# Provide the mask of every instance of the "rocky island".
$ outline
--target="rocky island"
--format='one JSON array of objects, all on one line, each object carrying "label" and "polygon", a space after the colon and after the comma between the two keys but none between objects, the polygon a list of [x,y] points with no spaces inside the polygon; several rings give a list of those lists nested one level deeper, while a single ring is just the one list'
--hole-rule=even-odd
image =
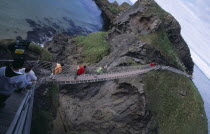
[{"label": "rocky island", "polygon": [[[32,126],[32,134],[60,133],[61,134],[207,134],[207,120],[202,99],[196,87],[190,79],[181,75],[167,71],[152,71],[146,74],[138,76],[88,84],[70,85],[58,85],[57,83],[43,84],[37,91],[35,98],[35,102]],[[46,48],[39,48],[39,55],[36,59],[44,59],[54,61],[61,61],[67,64],[77,64],[114,67],[127,66],[135,66],[144,65],[153,62],[157,64],[171,66],[192,75],[194,63],[193,63],[188,46],[180,34],[181,28],[179,24],[173,16],[163,10],[152,0],[139,0],[132,6],[126,3],[119,6],[117,3],[110,3],[106,0],[94,0],[102,11],[102,15],[105,23],[103,32],[92,33],[85,36],[72,36],[60,34],[55,36],[52,41],[47,42],[44,46]],[[4,43],[0,42],[0,47],[5,46],[5,40]],[[46,53],[51,58],[46,59],[47,56],[42,53]],[[6,53],[5,48],[0,51]]]}]

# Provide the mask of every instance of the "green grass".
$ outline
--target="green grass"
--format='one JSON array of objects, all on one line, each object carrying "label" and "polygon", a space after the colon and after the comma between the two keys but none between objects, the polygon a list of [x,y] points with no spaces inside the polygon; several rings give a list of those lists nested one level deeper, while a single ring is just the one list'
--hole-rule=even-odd
[{"label": "green grass", "polygon": [[126,2],[124,2],[119,6],[118,10],[123,11],[124,11],[132,6]]},{"label": "green grass", "polygon": [[144,15],[148,16],[152,16],[150,15],[154,16],[155,15],[161,17],[159,18],[163,20],[166,15],[168,15],[168,13],[164,10],[155,2],[151,2],[150,4],[151,5],[146,7],[148,7],[146,11],[145,13],[144,11]]},{"label": "green grass", "polygon": [[86,36],[78,36],[74,38],[74,39],[79,46],[83,47],[82,50],[82,54],[81,54],[83,58],[82,59],[83,62],[87,63],[91,63],[91,64],[99,62],[103,57],[109,54],[109,49],[110,47],[108,43],[105,38],[107,35],[107,33],[105,32],[95,32],[97,33],[92,33]]},{"label": "green grass", "polygon": [[51,86],[47,95],[47,99],[48,98],[51,105],[50,104],[49,111],[54,111],[58,108],[59,104],[59,88],[58,84],[54,83],[51,85]]},{"label": "green grass", "polygon": [[8,46],[13,45],[11,46],[15,45],[16,41],[15,39],[4,39],[0,40],[0,48],[8,48]]},{"label": "green grass", "polygon": [[152,44],[155,48],[161,52],[161,56],[162,55],[166,58],[169,63],[174,65],[183,70],[184,70],[182,63],[178,56],[176,49],[173,45],[169,40],[166,32],[163,26],[161,25],[159,29],[155,32],[149,34],[143,35],[140,37],[140,41],[141,40],[149,44]]},{"label": "green grass", "polygon": [[[28,52],[26,52],[26,55],[30,57],[30,56],[33,57],[37,57],[38,55],[39,59],[40,60],[50,61],[52,60],[52,56],[51,53],[44,48],[43,48],[38,45],[32,43],[29,45]],[[8,53],[10,52],[14,52],[15,48],[14,47],[16,43],[16,40],[14,39],[2,39],[4,40],[0,40],[0,51],[2,50],[8,52]]]},{"label": "green grass", "polygon": [[120,9],[109,5],[107,8],[113,13],[115,14],[119,14],[120,13]]},{"label": "green grass", "polygon": [[147,104],[147,110],[151,111],[154,117],[153,122],[152,128],[158,128],[158,133],[161,134],[207,134],[207,121],[206,116],[204,111],[203,102],[201,97],[197,89],[194,85],[192,81],[185,77],[180,75],[165,71],[156,72],[158,71],[154,71],[145,75],[144,78],[145,92]]},{"label": "green grass", "polygon": [[38,45],[31,43],[29,46],[28,50],[37,54],[40,55],[40,60],[47,61],[51,61],[52,59],[52,54],[44,48],[43,48]]},{"label": "green grass", "polygon": [[33,112],[32,121],[31,130],[31,134],[48,134],[49,130],[50,121],[54,120],[53,119],[52,117],[52,113],[40,110],[40,111]]},{"label": "green grass", "polygon": [[41,54],[43,49],[43,48],[38,45],[31,43],[29,46],[28,50],[31,51],[36,52],[34,53]]},{"label": "green grass", "polygon": [[32,122],[31,134],[48,134],[51,130],[51,124],[54,119],[57,112],[57,109],[59,105],[59,88],[57,84],[53,83],[50,85],[49,86],[49,90],[46,96],[45,101],[46,104],[40,108],[35,111],[33,111]]}]

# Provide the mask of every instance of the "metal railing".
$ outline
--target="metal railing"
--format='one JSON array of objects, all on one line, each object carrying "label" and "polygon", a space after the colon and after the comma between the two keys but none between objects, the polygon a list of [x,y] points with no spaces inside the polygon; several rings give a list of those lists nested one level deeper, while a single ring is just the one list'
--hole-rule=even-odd
[{"label": "metal railing", "polygon": [[32,112],[34,97],[34,93],[36,85],[34,84],[33,84],[30,90],[28,90],[18,109],[12,122],[6,133],[7,134],[30,134],[31,121],[32,117]]}]

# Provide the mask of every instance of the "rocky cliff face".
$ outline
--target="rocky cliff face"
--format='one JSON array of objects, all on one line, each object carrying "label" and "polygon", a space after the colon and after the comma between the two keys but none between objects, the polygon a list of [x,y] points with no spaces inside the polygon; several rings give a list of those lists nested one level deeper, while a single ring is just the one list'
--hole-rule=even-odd
[{"label": "rocky cliff face", "polygon": [[104,20],[104,29],[107,30],[109,29],[112,24],[114,20],[120,13],[121,12],[122,12],[128,9],[130,6],[129,4],[125,2],[123,3],[119,6],[117,2],[111,3],[107,0],[94,0],[95,2],[99,7],[102,11],[102,16]]},{"label": "rocky cliff face", "polygon": [[[152,0],[138,0],[132,8],[130,8],[125,12],[122,13],[114,22],[111,30],[109,34],[109,39],[120,47],[121,44],[127,45],[131,46],[135,44],[136,41],[139,41],[140,46],[145,47],[143,55],[141,53],[138,49],[132,50],[135,52],[127,52],[126,56],[129,55],[134,59],[136,58],[144,63],[147,62],[155,62],[161,64],[171,65],[180,69],[189,71],[191,74],[193,71],[193,67],[194,65],[192,61],[189,49],[187,45],[181,36],[180,32],[181,28],[177,21],[169,14],[164,11]],[[112,45],[114,50],[117,50],[116,45]],[[126,42],[126,40],[131,40],[132,36],[134,41]],[[124,40],[119,43],[118,44],[119,38]],[[146,53],[147,60],[144,60],[145,56],[144,53]],[[139,56],[139,58],[136,57]]]},{"label": "rocky cliff face", "polygon": [[[207,133],[207,123],[202,100],[197,90],[191,80],[180,75],[164,71],[155,71],[145,75],[105,82],[98,83],[62,86],[60,96],[60,106],[59,110],[64,124],[67,131],[85,132],[96,134],[187,134]],[[141,65],[153,62],[160,64],[169,65],[188,72],[192,73],[193,69],[193,64],[188,47],[180,34],[180,26],[176,20],[169,14],[164,11],[152,0],[139,0],[136,4],[122,13],[117,17],[110,18],[112,23],[108,32],[107,36],[92,36],[78,45],[78,40],[75,40],[75,37],[70,37],[63,35],[56,36],[52,41],[47,43],[46,46],[54,56],[54,60],[63,61],[69,64],[91,64],[88,62],[80,60],[84,58],[83,52],[85,45],[102,42],[107,42],[109,45],[109,54],[98,62],[90,62],[97,66],[120,66]],[[103,11],[107,8],[101,1],[97,0],[99,7],[101,7],[104,14],[108,15],[107,11]],[[94,40],[96,37],[103,37],[102,41]],[[94,53],[90,53],[89,57],[95,56],[95,48]],[[84,40],[84,37],[78,39],[80,40]]]},{"label": "rocky cliff face", "polygon": [[137,133],[135,132],[142,133],[147,131],[147,125],[151,116],[145,108],[145,99],[142,82],[140,83],[142,77],[136,77],[136,78],[113,81],[85,85],[73,86],[64,86],[60,96],[61,104],[60,111],[63,116],[65,125],[67,124],[66,128],[70,131],[71,130],[80,130],[87,131],[92,133],[109,134],[116,134]]}]

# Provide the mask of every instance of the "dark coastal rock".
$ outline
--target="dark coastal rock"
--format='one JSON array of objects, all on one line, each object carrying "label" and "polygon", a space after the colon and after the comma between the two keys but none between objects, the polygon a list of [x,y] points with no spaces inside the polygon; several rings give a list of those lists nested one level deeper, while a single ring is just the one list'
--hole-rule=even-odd
[{"label": "dark coastal rock", "polygon": [[104,24],[103,29],[105,30],[109,30],[116,17],[122,12],[128,9],[129,7],[130,9],[130,5],[129,4],[125,2],[121,5],[120,6],[116,3],[118,2],[111,3],[107,0],[94,0],[95,2],[102,11],[101,17],[102,16],[104,20]]},{"label": "dark coastal rock", "polygon": [[63,63],[70,64],[78,64],[78,60],[81,58],[80,51],[81,53],[80,47],[78,47],[75,43],[73,39],[72,41],[72,36],[60,34],[54,36],[53,40],[46,43],[44,46],[53,56],[53,61],[62,61]]},{"label": "dark coastal rock", "polygon": [[[56,30],[52,27],[46,26],[42,26],[38,23],[30,19],[26,19],[26,21],[30,26],[30,28],[31,26],[33,30],[32,31],[28,31],[27,34],[27,35],[26,39],[32,41],[33,41],[40,44],[47,41],[50,38],[56,33]],[[45,18],[46,21],[50,21],[50,20]]]},{"label": "dark coastal rock", "polygon": [[145,98],[143,88],[140,77],[136,78],[124,79],[102,83],[90,84],[86,85],[86,84],[75,86],[63,86],[60,96],[60,111],[65,124],[67,124],[66,128],[70,131],[72,127],[75,130],[73,131],[80,130],[91,132],[96,132],[102,134],[125,134],[130,133],[135,134],[139,134],[148,132],[147,128],[148,122],[152,116],[145,109]]},{"label": "dark coastal rock", "polygon": [[[45,24],[41,24],[41,22],[35,22],[35,21],[30,19],[26,19],[26,21],[30,26],[32,29],[32,30],[27,32],[27,36],[26,39],[34,42],[38,44],[42,44],[49,40],[49,38],[52,38],[55,34],[64,33],[62,34],[73,35],[86,35],[91,32],[85,28],[78,26],[70,19],[66,17],[63,17],[63,20],[67,22],[69,25],[67,29],[60,29],[60,26],[54,22],[49,18],[44,18],[47,24],[51,24],[53,26],[49,26]],[[96,27],[97,29],[97,26],[92,26],[93,28]],[[62,31],[58,33],[58,30]]]}]

